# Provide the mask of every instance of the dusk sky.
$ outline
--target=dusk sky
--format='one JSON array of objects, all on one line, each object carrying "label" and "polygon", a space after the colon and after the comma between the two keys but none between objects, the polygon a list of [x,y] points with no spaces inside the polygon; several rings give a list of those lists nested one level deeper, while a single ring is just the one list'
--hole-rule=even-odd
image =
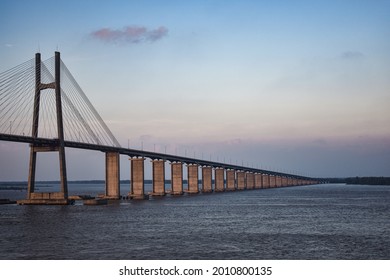
[{"label": "dusk sky", "polygon": [[[0,73],[32,58],[38,50],[44,59],[51,57],[57,49],[61,54],[61,58],[122,146],[140,149],[190,156],[218,161],[316,177],[377,176],[390,176],[390,1],[370,0],[308,1],[126,1],[36,1],[0,0]],[[0,181],[13,180],[27,180],[29,148],[26,144],[0,142]],[[67,149],[68,175],[70,179],[104,179],[104,153]],[[58,179],[58,167],[46,153],[38,163],[38,179]],[[129,179],[129,163],[126,157],[121,158],[121,179]],[[146,168],[146,177],[150,179],[150,168]]]}]

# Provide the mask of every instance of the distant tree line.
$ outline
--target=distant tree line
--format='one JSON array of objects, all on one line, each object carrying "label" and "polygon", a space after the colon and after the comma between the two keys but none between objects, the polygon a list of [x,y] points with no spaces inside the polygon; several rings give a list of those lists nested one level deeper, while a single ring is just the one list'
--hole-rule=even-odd
[{"label": "distant tree line", "polygon": [[346,182],[346,178],[319,178],[320,181],[329,183],[338,184],[345,184]]},{"label": "distant tree line", "polygon": [[390,177],[353,177],[349,178],[346,178],[345,181],[346,184],[351,184],[370,185],[390,185]]},{"label": "distant tree line", "polygon": [[390,185],[390,177],[350,177],[348,178],[319,178],[320,181],[329,183],[338,184],[349,184],[370,185]]}]

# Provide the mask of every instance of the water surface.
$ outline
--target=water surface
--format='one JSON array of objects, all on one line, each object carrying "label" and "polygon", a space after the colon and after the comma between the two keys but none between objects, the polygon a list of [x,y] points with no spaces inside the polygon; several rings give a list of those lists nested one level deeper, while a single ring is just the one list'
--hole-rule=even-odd
[{"label": "water surface", "polygon": [[[331,185],[333,184],[194,195],[185,195],[181,197],[167,197],[145,201],[122,201],[104,206],[85,206],[80,203],[72,206],[34,206],[0,205],[0,259],[390,259],[390,186]],[[95,194],[104,192],[104,185],[96,185],[70,184],[69,189],[70,194]],[[25,198],[25,191],[0,191],[0,197],[14,198]],[[129,186],[121,186],[122,193],[128,192]],[[44,185],[40,191],[48,191]]]}]

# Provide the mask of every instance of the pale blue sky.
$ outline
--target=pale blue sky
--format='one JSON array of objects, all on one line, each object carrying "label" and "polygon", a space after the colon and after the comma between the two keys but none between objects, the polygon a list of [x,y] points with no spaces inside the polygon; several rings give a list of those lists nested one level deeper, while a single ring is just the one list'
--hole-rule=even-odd
[{"label": "pale blue sky", "polygon": [[[255,166],[315,176],[390,176],[390,1],[156,1],[8,1],[0,0],[0,73],[33,57],[38,49],[44,58],[50,58],[58,48],[63,60],[121,144],[126,147],[129,140],[132,148],[140,148],[142,142],[145,149],[163,151],[166,145],[168,152],[208,158],[249,164]],[[0,180],[25,179],[27,172],[25,160],[29,154],[24,146],[2,142],[0,146]],[[98,154],[81,152],[84,164],[82,173],[78,158],[80,152],[70,151],[69,161],[74,160],[76,166],[70,175],[71,179],[105,178],[101,172],[103,161],[96,168]],[[123,179],[128,178],[128,163],[123,159]],[[51,179],[48,171],[40,177]],[[138,38],[133,34],[143,28]],[[13,149],[21,154],[14,158]],[[103,37],[102,28],[107,31]]]}]

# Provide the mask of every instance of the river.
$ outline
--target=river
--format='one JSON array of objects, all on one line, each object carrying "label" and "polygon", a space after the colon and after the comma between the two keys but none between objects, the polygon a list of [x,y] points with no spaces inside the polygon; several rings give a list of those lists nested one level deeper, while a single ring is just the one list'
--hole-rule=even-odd
[{"label": "river", "polygon": [[[167,196],[146,201],[119,201],[103,206],[84,206],[81,202],[68,206],[34,206],[0,205],[0,259],[153,259],[296,259],[300,260],[321,259],[390,259],[390,186],[376,186],[329,184],[194,195],[184,195],[180,197]],[[87,194],[96,195],[104,192],[104,184],[69,184],[69,194]],[[25,191],[15,190],[0,190],[0,198],[25,198]],[[121,186],[122,193],[128,192],[129,185]],[[48,191],[49,186],[41,186],[39,191]]]}]

